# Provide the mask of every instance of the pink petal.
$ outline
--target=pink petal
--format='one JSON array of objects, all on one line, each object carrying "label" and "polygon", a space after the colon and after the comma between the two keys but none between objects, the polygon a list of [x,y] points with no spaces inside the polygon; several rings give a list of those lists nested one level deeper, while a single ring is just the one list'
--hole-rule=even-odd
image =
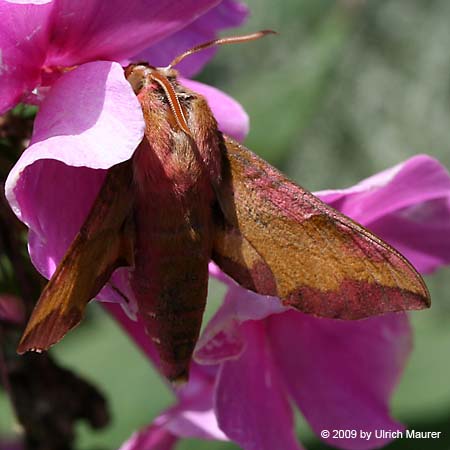
[{"label": "pink petal", "polygon": [[42,105],[35,121],[31,147],[26,152],[26,160],[28,165],[39,159],[55,159],[71,166],[81,166],[104,169],[129,159],[142,139],[145,125],[140,105],[131,87],[125,78],[122,67],[118,63],[102,62],[86,63],[61,77],[52,88]]},{"label": "pink petal", "polygon": [[127,450],[156,449],[160,450],[171,449],[179,438],[192,438],[222,440],[228,440],[224,433],[219,429],[214,411],[212,407],[213,397],[213,383],[209,380],[206,384],[203,378],[199,378],[192,374],[189,383],[183,388],[177,405],[170,408],[154,420],[152,424],[132,436],[119,450]]},{"label": "pink petal", "polygon": [[201,364],[216,364],[231,359],[235,359],[239,358],[246,347],[246,343],[245,338],[242,334],[241,324],[248,321],[262,320],[270,315],[284,312],[288,309],[283,306],[278,298],[266,296],[262,296],[250,291],[246,290],[235,283],[231,282],[233,284],[229,289],[222,305],[210,321],[198,341],[194,355],[195,360]]},{"label": "pink petal", "polygon": [[[159,43],[148,48],[133,58],[136,61],[148,61],[153,65],[159,67],[166,67],[176,56],[193,47],[216,38],[219,31],[241,25],[248,16],[248,8],[243,4],[234,0],[223,0],[221,3],[178,32],[168,37]],[[186,77],[190,77],[199,71],[212,56],[217,49],[209,49],[190,56],[176,66],[176,69]]]},{"label": "pink petal", "polygon": [[25,95],[40,84],[42,70],[52,72],[62,67],[71,67],[91,61],[100,60],[125,60],[149,46],[178,31],[219,3],[219,0],[158,1],[142,0],[130,0],[126,2],[119,0],[104,2],[100,0],[90,0],[81,2],[60,1],[47,4],[43,1],[19,3],[0,2],[0,15],[2,19],[0,26],[0,113],[15,105]]},{"label": "pink petal", "polygon": [[135,433],[123,444],[121,446],[119,450],[141,450],[145,449],[152,450],[172,450],[177,442],[178,441],[177,437],[173,435],[164,428],[152,425],[140,431]]},{"label": "pink petal", "polygon": [[325,201],[337,207],[343,212],[362,222],[369,223],[387,215],[410,206],[443,197],[448,198],[450,187],[450,178],[447,170],[436,160],[426,155],[418,155],[398,165],[377,174],[360,182],[356,185],[348,189],[332,191],[323,191],[315,193]]},{"label": "pink petal", "polygon": [[[213,409],[213,384],[209,386],[204,386],[201,391],[196,392],[194,397],[183,397],[176,406],[170,409],[156,419],[154,425],[162,426],[171,433],[180,438],[192,438],[222,440],[228,440],[225,434],[220,430],[215,413]],[[186,389],[194,390],[188,386]],[[193,383],[191,378],[190,383]]]},{"label": "pink petal", "polygon": [[291,409],[287,400],[282,383],[278,376],[278,372],[271,354],[270,345],[266,338],[263,325],[257,322],[248,322],[243,326],[247,347],[240,359],[224,362],[218,376],[216,391],[215,406],[219,426],[229,438],[246,450],[271,450],[275,449],[292,450],[297,450],[301,448],[295,437]]},{"label": "pink petal", "polygon": [[49,36],[48,29],[52,5],[48,4],[39,5],[35,4],[22,5],[3,1],[0,5],[0,15],[2,19],[0,25],[0,114],[11,108],[20,101],[24,93],[33,89],[40,81],[41,67],[45,60]]},{"label": "pink petal", "polygon": [[130,283],[130,273],[133,269],[129,267],[120,267],[114,271],[110,279],[96,297],[96,299],[101,301],[119,303],[128,317],[135,321],[137,320],[138,307],[136,299]]},{"label": "pink petal", "polygon": [[10,175],[12,179],[19,176],[24,169],[39,160],[47,159],[58,160],[70,166],[106,169],[130,158],[142,138],[145,125],[140,105],[131,87],[124,77],[123,69],[118,63],[96,62],[83,65],[61,77],[53,87],[43,103],[35,121],[31,145],[24,153]]},{"label": "pink petal", "polygon": [[231,286],[236,283],[228,276],[223,272],[220,269],[213,261],[210,261],[208,268],[209,270],[209,274],[214,277],[221,281],[229,286]]},{"label": "pink petal", "polygon": [[29,228],[29,250],[32,261],[35,266],[45,277],[50,278],[57,266],[85,219],[106,175],[106,171],[71,167],[54,160],[40,160],[22,172],[15,182],[7,186],[7,194],[10,202],[19,218],[26,223]]},{"label": "pink petal", "polygon": [[53,14],[52,41],[48,52],[47,65],[52,66],[71,66],[94,60],[120,60],[128,58],[136,54],[151,44],[159,41],[181,29],[211,8],[218,4],[219,0],[179,0],[175,1],[161,0],[157,1],[143,0],[113,0],[106,2],[99,0],[91,0],[80,2],[73,2],[69,1],[55,3]]},{"label": "pink petal", "polygon": [[326,202],[368,227],[404,254],[420,272],[429,272],[442,265],[450,263],[450,177],[447,171],[438,161],[425,155],[419,155],[393,168],[371,177],[348,189],[335,191],[325,191],[316,193]]},{"label": "pink petal", "polygon": [[54,0],[3,0],[10,3],[21,4],[33,4],[38,5],[50,3]]},{"label": "pink petal", "polygon": [[[381,317],[352,322],[315,318],[298,312],[290,311],[280,315],[272,316],[268,322],[267,328],[270,335],[275,363],[283,375],[290,394],[316,433],[320,434],[321,430],[343,429],[373,431],[377,429],[392,430],[404,430],[403,426],[390,418],[388,403],[393,390],[397,383],[411,349],[411,332],[406,314],[391,314]],[[373,432],[371,440],[353,439],[325,439],[328,443],[336,447],[356,450],[372,448],[385,445],[390,439],[375,439]]]},{"label": "pink petal", "polygon": [[249,120],[248,116],[240,104],[235,100],[226,94],[215,88],[198,82],[186,79],[180,79],[180,83],[190,89],[202,95],[206,98],[211,109],[217,121],[221,131],[239,141],[243,141],[249,130]]},{"label": "pink petal", "polygon": [[140,106],[123,74],[123,69],[116,63],[98,62],[83,65],[60,78],[42,105],[35,122],[32,144],[23,154],[10,173],[6,182],[6,195],[14,211],[30,228],[29,243],[31,256],[36,267],[47,277],[51,274],[84,220],[105,176],[105,170],[113,165],[130,158],[143,136],[144,123]]},{"label": "pink petal", "polygon": [[[438,200],[434,202],[430,201],[423,205],[418,205],[417,211],[424,217],[418,222],[407,215],[414,212],[415,208],[411,207],[395,215],[390,215],[371,224],[369,228],[382,237],[404,255],[420,273],[430,273],[443,266],[450,264],[450,210],[448,202]],[[442,221],[439,216],[443,217],[441,213],[446,217]]]}]

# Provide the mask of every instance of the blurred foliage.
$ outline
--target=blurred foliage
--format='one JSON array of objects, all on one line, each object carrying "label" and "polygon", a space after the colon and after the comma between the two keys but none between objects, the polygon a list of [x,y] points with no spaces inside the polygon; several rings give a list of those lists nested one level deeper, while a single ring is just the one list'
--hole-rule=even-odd
[{"label": "blurred foliage", "polygon": [[[450,7],[448,0],[366,0],[282,0],[276,3],[269,0],[248,0],[252,15],[244,30],[275,29],[281,34],[252,43],[221,48],[216,57],[199,78],[229,93],[244,105],[251,119],[251,131],[246,142],[249,147],[285,171],[299,183],[311,190],[345,187],[418,153],[430,153],[450,168],[450,28],[448,22]],[[113,450],[136,429],[148,423],[174,400],[171,392],[138,351],[99,307],[91,307],[89,320],[56,347],[55,352],[61,361],[99,385],[111,402],[113,421],[109,430],[95,434],[86,428],[80,427],[80,450]],[[448,357],[450,342],[449,270],[445,269],[428,278],[433,298],[433,308],[428,311],[411,314],[415,335],[415,348],[406,371],[393,398],[393,414],[397,419],[418,430],[445,432],[441,440],[400,440],[390,445],[391,449],[450,449],[450,361]],[[319,450],[326,448],[299,417],[299,437],[307,448]],[[178,447],[183,450],[234,449],[233,444],[193,441],[183,441]],[[0,434],[12,426],[12,417],[5,422],[6,401],[0,397]],[[221,292],[212,288],[209,316],[220,300]]]}]

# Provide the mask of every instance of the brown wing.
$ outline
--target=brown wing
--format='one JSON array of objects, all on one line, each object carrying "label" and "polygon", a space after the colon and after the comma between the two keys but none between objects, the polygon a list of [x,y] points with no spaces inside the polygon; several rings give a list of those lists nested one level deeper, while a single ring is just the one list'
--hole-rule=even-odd
[{"label": "brown wing", "polygon": [[223,149],[223,177],[216,190],[221,211],[217,220],[213,258],[224,271],[244,286],[262,294],[279,296],[284,303],[305,312],[319,316],[346,319],[358,319],[385,312],[424,308],[430,305],[429,293],[422,279],[410,263],[394,249],[366,229],[322,202],[315,196],[284,177],[281,173],[247,149],[226,137]]},{"label": "brown wing", "polygon": [[18,354],[31,350],[45,350],[58,341],[71,329],[79,323],[82,318],[85,306],[100,290],[117,267],[132,265],[132,234],[129,228],[129,214],[132,207],[131,180],[133,170],[128,162],[111,168],[88,217],[38,300],[18,347]]}]

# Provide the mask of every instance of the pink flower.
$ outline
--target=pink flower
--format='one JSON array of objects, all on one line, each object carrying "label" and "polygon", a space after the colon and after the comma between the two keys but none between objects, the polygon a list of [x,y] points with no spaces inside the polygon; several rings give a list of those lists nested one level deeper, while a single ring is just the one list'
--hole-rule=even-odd
[{"label": "pink flower", "polygon": [[[2,53],[0,76],[0,107],[4,110],[19,101],[29,98],[32,90],[45,94],[35,121],[31,144],[12,170],[6,182],[6,195],[15,213],[30,228],[29,249],[33,263],[42,274],[49,278],[84,220],[103,181],[107,169],[130,158],[143,137],[144,123],[141,108],[129,84],[125,79],[121,65],[114,61],[125,62],[135,57],[155,57],[152,63],[166,64],[176,55],[192,45],[213,37],[218,30],[241,23],[248,10],[234,0],[210,0],[173,2],[142,0],[103,2],[66,2],[56,1],[44,4],[21,4],[0,2],[0,46]],[[205,95],[223,131],[241,140],[248,130],[248,118],[240,105],[217,89],[193,81],[183,80],[184,84]],[[205,62],[205,55],[193,55],[181,69],[190,74]],[[114,284],[122,286],[127,270],[118,270],[113,276]],[[118,301],[123,300],[114,292],[104,289],[100,297]]]},{"label": "pink flower", "polygon": [[[276,298],[259,296],[238,286],[215,267],[211,271],[229,286],[224,303],[207,327],[196,348],[189,384],[178,392],[178,403],[163,413],[148,427],[134,434],[120,450],[156,449],[170,450],[179,438],[190,437],[209,439],[232,440],[246,450],[270,450],[274,448],[297,450],[301,448],[294,434],[291,403],[299,409],[317,434],[322,430],[344,429],[372,431],[376,429],[403,430],[404,426],[391,418],[389,412],[389,400],[402,372],[411,349],[411,331],[406,313],[396,313],[354,322],[315,318],[283,307]],[[338,209],[358,220],[403,252],[420,271],[428,272],[450,262],[450,177],[446,170],[434,159],[422,154],[344,190],[318,192],[320,197]],[[157,360],[151,345],[145,338],[142,327],[131,321],[114,305],[109,305],[109,310],[153,361]],[[390,439],[376,439],[372,433],[371,439],[323,439],[333,446],[349,449],[368,449],[385,445]]]},{"label": "pink flower", "polygon": [[[130,0],[126,2],[116,0],[105,2],[95,0],[82,2],[34,0],[0,1],[0,47],[1,51],[0,66],[0,114],[21,101],[30,99],[32,92],[52,85],[56,79],[72,68],[89,62],[112,61],[121,62],[149,60],[155,65],[166,65],[174,57],[192,46],[213,38],[218,30],[240,25],[248,13],[246,8],[235,0],[200,0],[174,1]],[[191,57],[179,67],[183,75],[192,75],[210,58],[211,51]],[[105,81],[102,74],[92,75],[98,82]],[[84,81],[80,78],[80,87]]]}]

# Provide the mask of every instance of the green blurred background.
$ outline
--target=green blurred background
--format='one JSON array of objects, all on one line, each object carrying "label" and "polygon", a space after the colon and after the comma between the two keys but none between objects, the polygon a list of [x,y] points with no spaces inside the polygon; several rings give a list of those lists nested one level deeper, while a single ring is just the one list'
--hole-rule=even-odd
[{"label": "green blurred background", "polygon": [[[246,141],[247,145],[310,190],[347,187],[366,177],[419,153],[430,153],[450,168],[450,2],[446,0],[279,0],[248,0],[252,14],[243,32],[272,27],[281,35],[242,45],[221,48],[200,79],[227,92],[242,103],[251,118],[251,131]],[[79,427],[79,450],[114,450],[136,429],[145,425],[175,400],[169,390],[149,364],[99,307],[91,306],[87,321],[55,348],[54,352],[61,362],[79,372],[98,385],[110,400],[113,422],[107,430],[95,433],[84,426]],[[415,335],[415,349],[393,400],[393,416],[416,430],[444,431],[440,440],[401,440],[389,445],[390,449],[450,449],[450,294],[450,271],[446,269],[427,278],[433,296],[433,308],[428,311],[411,314]],[[303,421],[298,417],[298,435],[306,448],[325,449]],[[182,441],[178,449],[234,449],[233,444],[196,441]],[[0,435],[14,427],[13,419],[4,415],[9,408],[5,398],[0,396]],[[212,282],[208,315],[219,305],[223,290]]]}]

